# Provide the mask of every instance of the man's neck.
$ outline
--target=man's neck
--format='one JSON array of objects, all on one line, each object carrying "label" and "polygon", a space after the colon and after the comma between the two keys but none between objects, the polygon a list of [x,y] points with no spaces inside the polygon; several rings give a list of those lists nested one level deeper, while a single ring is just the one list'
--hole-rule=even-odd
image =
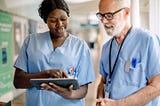
[{"label": "man's neck", "polygon": [[131,26],[132,25],[127,25],[129,26],[125,26],[121,33],[117,36],[115,38],[119,46],[120,45],[121,45],[122,42],[127,35],[127,33],[129,30]]}]

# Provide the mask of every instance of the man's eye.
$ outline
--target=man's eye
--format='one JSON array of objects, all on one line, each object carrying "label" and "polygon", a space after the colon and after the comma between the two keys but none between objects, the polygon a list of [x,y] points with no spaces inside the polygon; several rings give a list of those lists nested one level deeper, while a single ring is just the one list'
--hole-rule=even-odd
[{"label": "man's eye", "polygon": [[111,18],[112,16],[112,14],[106,14],[105,17]]}]

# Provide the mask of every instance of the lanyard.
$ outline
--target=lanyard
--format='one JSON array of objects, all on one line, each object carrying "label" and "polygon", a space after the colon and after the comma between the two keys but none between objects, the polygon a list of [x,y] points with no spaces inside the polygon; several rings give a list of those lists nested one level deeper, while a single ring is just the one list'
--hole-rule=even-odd
[{"label": "lanyard", "polygon": [[112,45],[114,38],[112,38],[110,46],[109,55],[109,70],[110,74],[109,75],[109,79],[108,83],[111,83],[111,78],[112,78],[115,67],[118,60],[119,55],[124,42],[127,37],[127,36],[130,32],[132,28],[131,26],[130,28],[126,34],[126,35],[121,44],[119,50],[115,61],[113,67],[113,69],[111,69],[111,55]]}]

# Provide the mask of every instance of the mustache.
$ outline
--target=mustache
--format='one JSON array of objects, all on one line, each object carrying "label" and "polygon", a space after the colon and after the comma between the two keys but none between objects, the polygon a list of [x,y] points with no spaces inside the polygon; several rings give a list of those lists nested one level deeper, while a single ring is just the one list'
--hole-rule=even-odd
[{"label": "mustache", "polygon": [[104,27],[107,28],[113,28],[115,27],[111,24],[104,24]]}]

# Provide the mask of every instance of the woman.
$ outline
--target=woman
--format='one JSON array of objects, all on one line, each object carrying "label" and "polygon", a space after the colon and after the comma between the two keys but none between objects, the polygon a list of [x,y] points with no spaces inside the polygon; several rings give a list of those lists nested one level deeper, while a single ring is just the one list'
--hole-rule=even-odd
[{"label": "woman", "polygon": [[[44,21],[48,25],[49,31],[47,32],[36,34],[31,35],[26,38],[14,66],[16,68],[15,73],[14,80],[14,84],[16,88],[27,88],[26,95],[26,105],[29,106],[84,106],[84,97],[86,96],[88,88],[88,84],[92,82],[95,78],[93,67],[90,54],[89,49],[85,41],[78,38],[70,34],[66,31],[69,21],[69,9],[67,5],[64,0],[43,0],[38,11],[40,16]],[[80,88],[76,90],[72,90],[73,85],[69,86],[68,88],[64,88],[53,83],[46,84],[46,83],[41,84],[41,88],[44,90],[38,90],[30,84],[30,79],[35,78],[67,78],[65,77],[77,78],[80,85]]]}]

